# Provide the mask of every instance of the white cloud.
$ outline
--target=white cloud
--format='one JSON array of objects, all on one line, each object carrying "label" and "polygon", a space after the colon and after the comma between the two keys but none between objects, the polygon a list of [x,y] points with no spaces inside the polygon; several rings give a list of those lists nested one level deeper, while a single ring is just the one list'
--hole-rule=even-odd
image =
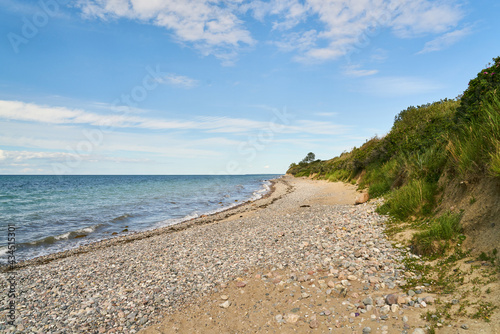
[{"label": "white cloud", "polygon": [[348,76],[358,77],[369,76],[374,75],[378,73],[378,70],[372,70],[360,69],[361,65],[350,65],[350,66],[345,67],[344,74]]},{"label": "white cloud", "polygon": [[198,85],[200,81],[185,76],[173,74],[168,74],[159,80],[159,83],[163,83],[183,88],[192,88]]},{"label": "white cloud", "polygon": [[291,33],[285,36],[283,40],[279,41],[274,41],[276,42],[272,43],[282,50],[287,52],[295,50],[304,51],[309,49],[316,44],[317,36],[317,32],[315,29],[300,33]]},{"label": "white cloud", "polygon": [[46,159],[54,161],[63,161],[67,158],[74,158],[78,156],[72,153],[62,152],[46,152],[24,151],[3,151],[4,157],[2,160],[6,163],[8,162],[13,165],[23,165],[19,163],[27,160],[40,159]]},{"label": "white cloud", "polygon": [[401,37],[411,37],[429,33],[442,33],[455,27],[459,21],[463,18],[464,14],[458,5],[453,5],[453,1],[435,1],[421,0],[413,1],[397,1],[401,3],[396,8],[395,15],[390,24],[396,34]]},{"label": "white cloud", "polygon": [[292,8],[296,8],[296,1],[274,0],[270,4],[260,7],[255,4],[252,8],[255,16],[263,20],[266,16],[277,17],[282,21],[272,23],[274,27],[287,28],[295,27],[298,23],[307,20],[312,20],[319,26],[314,30],[315,34],[294,31],[286,32],[275,44],[285,50],[298,50],[303,52],[294,58],[304,62],[323,61],[338,58],[366,45],[377,29],[391,28],[395,35],[401,38],[405,38],[432,33],[442,33],[454,28],[463,17],[463,12],[459,6],[454,4],[454,0],[440,0],[436,1],[422,0],[307,0],[299,9],[296,16],[289,15]]},{"label": "white cloud", "polygon": [[426,43],[423,49],[418,53],[420,54],[437,51],[447,48],[456,43],[466,36],[472,33],[471,29],[467,27],[462,29],[456,30],[442,35]]},{"label": "white cloud", "polygon": [[[36,122],[49,124],[86,125],[121,128],[160,130],[200,130],[210,133],[225,133],[243,135],[253,131],[259,131],[270,127],[270,122],[258,121],[249,119],[211,116],[197,117],[190,120],[179,120],[159,119],[126,115],[117,113],[105,115],[88,112],[78,109],[71,109],[60,107],[41,106],[31,103],[26,103],[18,101],[10,101],[0,100],[0,117],[7,120]],[[283,131],[289,133],[306,133],[327,134],[344,130],[343,126],[327,122],[318,122],[306,120],[296,120],[293,125],[283,126]]]},{"label": "white cloud", "polygon": [[[77,5],[85,15],[91,17],[98,17],[102,19],[113,18],[127,18],[132,19],[166,28],[174,32],[175,37],[180,41],[190,43],[204,53],[214,55],[224,60],[233,55],[234,49],[244,45],[250,45],[255,44],[249,31],[244,28],[241,20],[237,16],[232,2],[228,1],[192,0],[153,0],[149,1],[141,0],[78,0]],[[238,5],[238,1],[233,4]]]},{"label": "white cloud", "polygon": [[[443,34],[455,28],[464,16],[464,12],[458,4],[459,0],[295,0],[273,0],[264,2],[260,0],[131,0],[78,0],[77,5],[86,16],[104,19],[113,18],[127,18],[162,27],[172,31],[175,38],[180,42],[192,45],[204,55],[214,55],[219,58],[226,64],[231,64],[243,46],[253,46],[256,42],[242,19],[249,13],[279,36],[273,43],[283,50],[298,52],[294,59],[306,62],[324,61],[337,58],[365,45],[369,42],[372,34],[379,29],[390,29],[399,38],[407,38],[429,34]],[[309,30],[301,29],[307,20]]]}]

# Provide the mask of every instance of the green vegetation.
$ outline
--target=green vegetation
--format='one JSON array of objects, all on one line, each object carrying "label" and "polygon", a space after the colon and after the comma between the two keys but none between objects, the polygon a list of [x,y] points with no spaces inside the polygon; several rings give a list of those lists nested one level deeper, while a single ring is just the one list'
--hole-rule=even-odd
[{"label": "green vegetation", "polygon": [[[460,225],[461,214],[448,212],[438,217],[436,209],[441,199],[444,184],[454,181],[474,180],[486,176],[500,179],[500,57],[497,57],[470,82],[468,88],[460,98],[448,99],[415,107],[411,106],[397,115],[390,132],[382,138],[376,137],[366,141],[360,148],[354,147],[351,151],[327,161],[315,160],[314,154],[310,153],[299,164],[291,163],[288,173],[298,176],[311,176],[332,181],[358,182],[360,188],[367,188],[371,198],[384,196],[385,202],[377,211],[392,216],[391,230],[398,230],[395,226],[397,222],[414,227],[417,220],[419,232],[412,238],[412,246],[417,253],[430,255],[443,252],[454,243],[459,243],[463,237]],[[470,201],[471,206],[476,200],[472,197]]]},{"label": "green vegetation", "polygon": [[413,243],[417,248],[417,252],[423,254],[443,253],[449,245],[448,241],[456,239],[459,240],[460,234],[462,231],[460,225],[461,213],[454,213],[448,212],[443,215],[431,221],[429,228],[422,232],[418,233],[413,236]]}]

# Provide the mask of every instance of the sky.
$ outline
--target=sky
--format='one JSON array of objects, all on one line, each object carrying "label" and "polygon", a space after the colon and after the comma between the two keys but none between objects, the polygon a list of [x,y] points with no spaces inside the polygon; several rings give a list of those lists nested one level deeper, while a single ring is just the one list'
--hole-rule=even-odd
[{"label": "sky", "polygon": [[292,162],[300,162],[310,151],[323,161],[360,145],[374,136],[382,136],[390,131],[395,115],[408,107],[460,96],[472,78],[494,58],[500,55],[500,3],[496,0],[269,0],[40,0],[34,1],[0,0],[0,174],[283,174]]}]

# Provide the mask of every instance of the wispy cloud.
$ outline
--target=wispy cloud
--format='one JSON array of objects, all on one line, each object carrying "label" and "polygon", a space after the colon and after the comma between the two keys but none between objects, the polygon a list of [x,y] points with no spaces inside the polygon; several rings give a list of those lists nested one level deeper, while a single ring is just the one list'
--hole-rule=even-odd
[{"label": "wispy cloud", "polygon": [[355,77],[361,77],[374,75],[378,73],[379,71],[374,69],[372,70],[360,69],[361,65],[350,65],[345,68],[344,73],[345,75]]},{"label": "wispy cloud", "polygon": [[[310,62],[331,60],[347,54],[366,42],[371,32],[381,28],[391,29],[395,35],[401,38],[408,38],[430,34],[443,34],[455,28],[465,15],[458,0],[315,0],[273,0],[269,1],[253,0],[245,1],[179,0],[150,1],[134,0],[78,0],[77,5],[86,16],[104,19],[123,17],[158,26],[170,30],[178,41],[193,46],[205,55],[214,55],[230,65],[242,48],[255,45],[256,41],[246,26],[249,12],[256,19],[267,25],[279,36],[272,42],[282,50],[297,52],[294,58],[299,61]],[[304,30],[302,24],[306,21],[316,28]]]},{"label": "wispy cloud", "polygon": [[[10,101],[0,100],[0,118],[10,120],[65,125],[88,125],[102,127],[160,130],[197,130],[209,133],[222,133],[244,135],[250,132],[262,130],[270,126],[269,122],[253,120],[244,118],[237,118],[213,116],[195,117],[187,120],[148,118],[115,113],[111,114],[100,114],[89,112],[79,109],[70,109],[62,107],[41,106],[31,103],[26,103],[19,101]],[[306,120],[296,120],[293,125],[283,125],[283,131],[287,133],[304,133],[325,134],[336,133],[346,131],[344,126],[331,123]]]},{"label": "wispy cloud", "polygon": [[462,29],[456,30],[442,35],[426,43],[421,51],[418,52],[418,54],[422,54],[431,52],[438,51],[445,49],[456,43],[465,37],[471,34],[472,32],[471,28],[467,27]]},{"label": "wispy cloud", "polygon": [[168,74],[159,80],[160,83],[163,83],[183,88],[192,88],[198,86],[199,82],[198,80],[190,78],[186,76],[179,75],[173,74]]},{"label": "wispy cloud", "polygon": [[[457,1],[449,0],[430,1],[426,0],[382,0],[378,1],[338,0],[309,0],[301,4],[295,0],[273,0],[269,5],[253,9],[254,15],[262,20],[268,15],[271,19],[279,18],[273,25],[281,27],[296,27],[298,23],[306,20],[313,20],[318,26],[314,32],[285,31],[280,39],[275,44],[285,50],[301,52],[294,58],[303,62],[313,62],[331,60],[345,55],[367,43],[373,31],[382,28],[390,28],[397,37],[408,38],[433,33],[443,33],[452,29],[457,25],[464,15]],[[291,8],[297,8],[295,17],[289,15]]]},{"label": "wispy cloud", "polygon": [[238,18],[236,5],[228,2],[218,2],[206,0],[189,0],[179,1],[175,0],[157,1],[129,0],[77,0],[77,7],[81,8],[83,14],[89,17],[97,17],[103,19],[123,17],[162,27],[173,31],[174,35],[180,42],[189,43],[204,53],[214,55],[224,60],[232,57],[234,50],[243,45],[253,45],[254,41],[249,31],[243,26],[243,22]]}]

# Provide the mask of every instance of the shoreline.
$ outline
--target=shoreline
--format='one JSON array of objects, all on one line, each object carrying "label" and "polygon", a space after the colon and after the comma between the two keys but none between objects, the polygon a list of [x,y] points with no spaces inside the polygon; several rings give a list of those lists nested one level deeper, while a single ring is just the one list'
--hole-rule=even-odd
[{"label": "shoreline", "polygon": [[[19,261],[13,268],[8,265],[0,265],[0,273],[6,273],[30,266],[35,266],[49,263],[53,261],[91,252],[101,249],[162,235],[173,233],[197,226],[216,223],[223,220],[244,212],[252,211],[266,206],[281,198],[284,194],[292,191],[292,189],[284,179],[284,175],[277,178],[268,180],[271,183],[269,191],[260,198],[255,200],[248,200],[236,205],[211,214],[203,214],[198,217],[179,222],[172,225],[166,226],[144,231],[130,233],[130,234],[92,242],[66,250],[36,257],[31,259]],[[277,182],[283,182],[286,186],[286,192],[275,196]]]}]

